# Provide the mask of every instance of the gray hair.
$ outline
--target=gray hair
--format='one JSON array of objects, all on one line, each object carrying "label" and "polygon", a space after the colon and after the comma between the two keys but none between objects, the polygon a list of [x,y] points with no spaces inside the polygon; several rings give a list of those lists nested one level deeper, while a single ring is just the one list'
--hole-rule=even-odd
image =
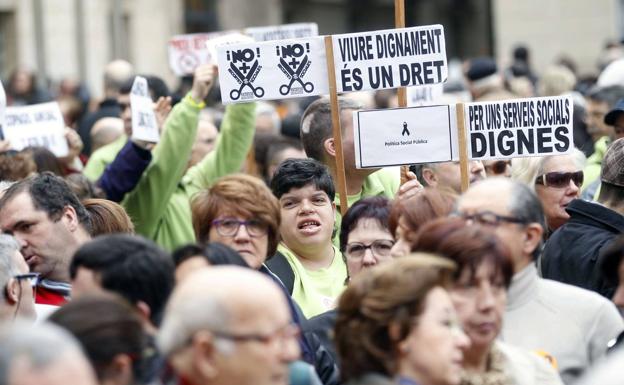
[{"label": "gray hair", "polygon": [[44,323],[34,326],[23,321],[17,321],[13,323],[5,323],[0,328],[0,384],[8,384],[9,375],[13,362],[22,359],[26,359],[32,370],[42,370],[54,364],[64,357],[65,353],[73,353],[84,357],[79,344],[67,331],[57,326],[48,323]]},{"label": "gray hair", "polygon": [[[183,348],[189,344],[194,334],[201,330],[223,331],[228,324],[229,320],[229,313],[224,305],[215,298],[201,295],[200,296],[191,298],[175,298],[169,303],[157,337],[157,343],[160,350],[163,355],[168,356]],[[223,350],[225,350],[225,345],[223,345]]]},{"label": "gray hair", "polygon": [[2,181],[0,181],[0,196],[8,189],[17,182],[13,181],[10,181],[4,180]]},{"label": "gray hair", "polygon": [[586,161],[585,155],[581,151],[576,148],[574,148],[570,154],[558,155],[551,155],[540,157],[534,157],[516,158],[512,159],[512,173],[511,178],[526,185],[533,191],[535,191],[535,181],[538,176],[543,174],[545,164],[550,160],[556,157],[572,155],[576,167],[581,170],[584,168]]},{"label": "gray hair", "polygon": [[14,261],[13,255],[20,249],[20,245],[14,237],[4,234],[0,234],[0,289],[4,289],[11,278],[19,273],[18,268]]},{"label": "gray hair", "polygon": [[[516,181],[510,180],[511,185],[508,208],[511,214],[515,217],[521,219],[527,223],[537,223],[541,226],[543,231],[547,230],[546,220],[541,202],[534,191],[533,191],[525,184]],[[538,257],[541,252],[543,241],[543,239],[533,252],[534,259]]]}]

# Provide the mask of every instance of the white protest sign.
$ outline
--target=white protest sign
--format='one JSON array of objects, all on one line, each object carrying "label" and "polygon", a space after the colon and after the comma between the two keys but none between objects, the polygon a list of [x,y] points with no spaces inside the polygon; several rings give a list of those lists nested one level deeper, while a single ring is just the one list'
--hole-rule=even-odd
[{"label": "white protest sign", "polygon": [[361,110],[353,113],[354,144],[356,167],[361,168],[373,168],[420,163],[451,161],[457,157],[457,145],[456,136],[451,133],[455,131],[454,116],[450,105],[438,105],[378,110]]},{"label": "white protest sign", "polygon": [[407,100],[407,106],[422,106],[438,104],[442,104],[443,90],[444,87],[442,83],[437,84],[416,86],[406,88]]},{"label": "white protest sign", "polygon": [[221,46],[217,48],[218,55],[219,79],[223,104],[229,103],[262,100],[280,99],[311,96],[329,93],[329,88],[326,67],[326,59],[324,42],[322,37],[307,38]]},{"label": "white protest sign", "polygon": [[169,65],[172,71],[178,76],[182,76],[192,74],[199,65],[216,63],[216,56],[215,45],[234,41],[238,42],[252,39],[235,31],[225,31],[221,32],[203,33],[172,36],[168,43],[168,55]]},{"label": "white protest sign", "polygon": [[0,83],[0,140],[4,140],[4,136],[3,129],[5,120],[6,100],[6,96],[1,80]]},{"label": "white protest sign", "polygon": [[250,27],[245,29],[244,33],[252,38],[257,42],[277,40],[282,40],[302,38],[318,36],[318,25],[315,23],[295,23],[293,24],[288,24],[275,26],[257,27]]},{"label": "white protest sign", "polygon": [[468,134],[469,155],[470,159],[500,159],[518,157],[567,154],[573,149],[573,103],[570,97],[555,97],[516,99],[492,102],[466,103],[464,108],[467,136]]},{"label": "white protest sign", "polygon": [[136,76],[133,83],[130,95],[130,99],[132,118],[132,138],[150,142],[159,142],[159,130],[153,107],[153,102],[149,95],[147,80],[141,76]]},{"label": "white protest sign", "polygon": [[334,62],[336,74],[338,92],[386,89],[444,82],[448,75],[448,70],[445,46],[444,31],[442,25],[427,26],[377,31],[371,32],[337,35],[332,36],[334,51]]},{"label": "white protest sign", "polygon": [[3,127],[5,139],[10,141],[12,149],[19,151],[27,147],[44,147],[53,152],[55,156],[60,157],[68,155],[68,148],[66,139],[64,135],[65,124],[58,103],[54,102],[16,107],[7,107],[5,114],[5,123]]}]

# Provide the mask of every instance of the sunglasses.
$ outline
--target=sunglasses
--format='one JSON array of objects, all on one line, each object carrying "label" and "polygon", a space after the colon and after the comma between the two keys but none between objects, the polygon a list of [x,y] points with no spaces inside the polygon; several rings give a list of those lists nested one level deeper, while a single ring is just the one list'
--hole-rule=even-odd
[{"label": "sunglasses", "polygon": [[485,167],[488,174],[498,175],[506,173],[507,167],[511,165],[511,161],[507,160],[499,160]]},{"label": "sunglasses", "polygon": [[552,172],[538,176],[535,181],[535,184],[539,184],[543,185],[547,187],[560,188],[564,188],[568,186],[571,180],[576,186],[580,188],[583,183],[584,177],[583,171],[578,171],[576,172]]}]

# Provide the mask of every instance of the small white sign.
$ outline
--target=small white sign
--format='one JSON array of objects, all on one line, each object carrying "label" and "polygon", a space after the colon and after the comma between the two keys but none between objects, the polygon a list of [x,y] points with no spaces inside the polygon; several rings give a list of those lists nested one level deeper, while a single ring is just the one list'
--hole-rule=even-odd
[{"label": "small white sign", "polygon": [[173,36],[168,43],[168,55],[169,65],[171,69],[177,76],[181,76],[193,74],[196,68],[201,65],[216,63],[216,56],[215,45],[236,41],[243,41],[242,38],[250,39],[236,31],[225,31],[221,32],[190,34]]},{"label": "small white sign", "polygon": [[437,84],[407,87],[406,91],[407,101],[407,106],[425,106],[429,105],[442,104],[443,90],[443,86],[442,82]]},{"label": "small white sign", "polygon": [[446,105],[429,106],[376,110],[364,110],[353,112],[353,119],[354,139],[356,168],[373,168],[422,163],[450,161],[454,159],[456,141],[452,133],[454,116],[451,107]]},{"label": "small white sign", "polygon": [[5,120],[3,130],[5,139],[10,141],[12,149],[19,151],[27,147],[44,147],[48,149],[58,157],[68,156],[68,147],[64,132],[65,124],[58,103],[54,102],[40,104],[16,107],[6,107]]},{"label": "small white sign", "polygon": [[6,103],[6,96],[1,80],[0,83],[0,140],[4,140],[4,135],[3,128],[5,123]]},{"label": "small white sign", "polygon": [[153,107],[153,102],[149,95],[147,80],[141,76],[136,76],[131,89],[130,98],[132,118],[132,138],[150,142],[158,142],[160,137],[159,130]]},{"label": "small white sign", "polygon": [[388,89],[420,85],[442,83],[447,79],[448,73],[444,34],[444,30],[442,25],[427,26],[377,31],[371,32],[336,35],[332,36],[333,42],[334,62],[338,92],[350,92],[354,91]]},{"label": "small white sign", "polygon": [[269,100],[313,96],[329,93],[324,42],[322,37],[312,37],[300,39],[254,43],[224,45],[217,47],[219,72],[219,81],[221,89],[222,100],[224,104],[257,100]]},{"label": "small white sign", "polygon": [[257,42],[280,40],[294,39],[318,36],[318,25],[315,23],[296,23],[292,24],[288,24],[275,26],[257,27],[250,27],[245,29],[244,33],[252,38]]},{"label": "small white sign", "polygon": [[469,155],[471,159],[501,159],[532,156],[556,155],[569,153],[574,148],[573,137],[573,103],[570,97],[560,96],[554,97],[518,99],[490,102],[468,103],[464,105],[465,123],[468,137]]}]

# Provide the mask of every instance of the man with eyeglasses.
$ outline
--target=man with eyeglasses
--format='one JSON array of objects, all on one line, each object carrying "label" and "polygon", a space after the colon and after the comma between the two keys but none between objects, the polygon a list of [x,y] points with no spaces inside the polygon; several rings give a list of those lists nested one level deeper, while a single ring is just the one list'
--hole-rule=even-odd
[{"label": "man with eyeglasses", "polygon": [[299,357],[299,347],[297,341],[298,329],[292,323],[286,300],[278,286],[269,278],[252,270],[231,266],[215,266],[198,270],[176,287],[168,304],[158,338],[158,345],[180,378],[179,384],[200,385],[288,385],[288,365]]},{"label": "man with eyeglasses", "polygon": [[597,202],[591,202],[579,199],[572,200],[566,209],[571,218],[567,222],[551,235],[545,246],[542,258],[542,273],[544,277],[570,284],[594,291],[608,298],[613,296],[615,289],[614,283],[607,281],[600,270],[600,265],[603,258],[603,251],[616,237],[624,232],[624,139],[620,139],[612,143],[604,157],[601,175],[601,183],[599,196]]},{"label": "man with eyeglasses", "polygon": [[538,198],[526,185],[504,178],[491,178],[470,187],[460,198],[457,205],[457,215],[493,228],[509,249],[514,269],[514,275],[509,290],[501,337],[506,342],[545,355],[558,369],[564,382],[569,385],[580,376],[584,370],[605,354],[608,341],[624,330],[624,323],[613,304],[596,294],[583,289],[538,277],[535,260],[539,255],[543,232],[546,227],[542,207]]},{"label": "man with eyeglasses", "polygon": [[0,300],[0,320],[13,320],[17,318],[32,320],[36,318],[34,298],[34,290],[38,275],[37,273],[30,273],[28,266],[19,250],[20,248],[17,242],[12,236],[0,234],[0,285],[3,290],[2,302]]}]

